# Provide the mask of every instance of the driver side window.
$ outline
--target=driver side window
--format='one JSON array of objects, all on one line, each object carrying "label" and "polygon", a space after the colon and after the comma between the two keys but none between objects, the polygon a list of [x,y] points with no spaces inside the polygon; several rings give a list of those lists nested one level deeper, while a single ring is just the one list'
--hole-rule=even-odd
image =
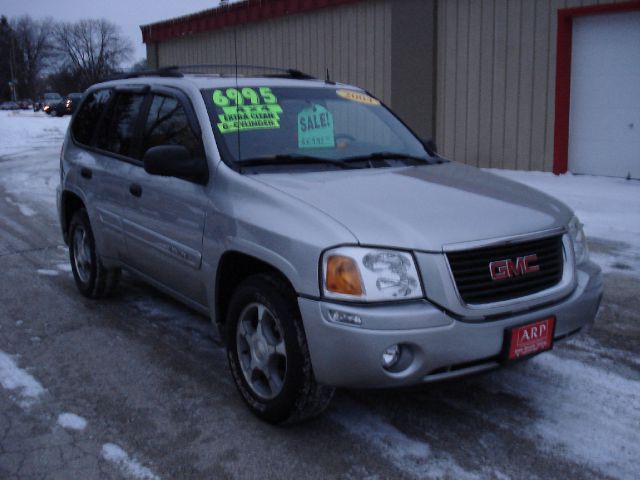
[{"label": "driver side window", "polygon": [[184,109],[178,100],[172,97],[161,95],[154,95],[145,124],[143,135],[143,156],[149,148],[165,145],[177,145],[184,146],[190,152],[192,157],[200,156],[201,152],[201,143],[191,128],[188,118]]}]

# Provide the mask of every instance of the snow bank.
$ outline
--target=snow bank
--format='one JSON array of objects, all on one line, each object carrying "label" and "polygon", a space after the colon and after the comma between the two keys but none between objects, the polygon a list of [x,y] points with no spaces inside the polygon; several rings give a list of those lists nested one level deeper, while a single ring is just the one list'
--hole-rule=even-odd
[{"label": "snow bank", "polygon": [[105,443],[102,448],[102,456],[104,459],[117,465],[124,474],[141,480],[159,480],[159,477],[150,470],[142,465],[134,459],[129,456],[122,448],[115,444],[111,443]]},{"label": "snow bank", "polygon": [[45,390],[38,381],[26,371],[18,367],[14,360],[6,353],[0,351],[0,383],[2,387],[8,390],[15,391],[18,397],[18,404],[24,408],[31,406]]}]

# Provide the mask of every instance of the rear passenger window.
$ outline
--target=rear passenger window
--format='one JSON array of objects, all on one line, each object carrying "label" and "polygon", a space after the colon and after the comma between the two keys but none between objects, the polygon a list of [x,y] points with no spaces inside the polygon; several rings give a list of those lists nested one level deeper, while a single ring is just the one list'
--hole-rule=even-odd
[{"label": "rear passenger window", "polygon": [[99,120],[112,95],[112,90],[101,90],[90,93],[75,117],[72,127],[72,132],[74,139],[78,142],[86,145],[90,144]]},{"label": "rear passenger window", "polygon": [[115,105],[109,119],[102,122],[99,133],[96,146],[101,149],[120,155],[134,157],[136,152],[133,151],[133,147],[135,128],[135,124],[138,118],[143,101],[145,97],[143,94],[129,93],[118,93]]},{"label": "rear passenger window", "polygon": [[145,125],[143,139],[143,154],[149,149],[156,146],[167,145],[180,145],[186,147],[193,157],[198,156],[201,151],[200,142],[190,126],[186,113],[184,109],[177,99],[171,97],[156,95],[152,101],[147,119]]}]

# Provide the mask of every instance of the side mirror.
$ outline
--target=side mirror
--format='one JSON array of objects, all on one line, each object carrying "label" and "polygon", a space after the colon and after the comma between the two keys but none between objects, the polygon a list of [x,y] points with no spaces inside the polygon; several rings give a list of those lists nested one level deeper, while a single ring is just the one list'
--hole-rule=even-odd
[{"label": "side mirror", "polygon": [[187,148],[181,145],[162,145],[151,148],[147,150],[143,158],[144,169],[148,173],[153,175],[168,176],[180,178],[204,184],[208,181],[208,171],[204,159],[193,157]]}]

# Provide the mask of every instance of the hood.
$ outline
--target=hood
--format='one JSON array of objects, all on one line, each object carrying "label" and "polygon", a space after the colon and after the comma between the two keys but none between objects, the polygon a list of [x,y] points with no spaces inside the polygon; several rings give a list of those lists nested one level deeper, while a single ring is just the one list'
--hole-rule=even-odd
[{"label": "hood", "polygon": [[304,173],[299,172],[256,174],[253,178],[302,201],[326,213],[351,231],[361,244],[427,251],[441,251],[444,245],[519,235],[565,226],[571,218],[572,211],[558,200],[525,185],[455,162],[443,164],[411,167],[345,170]]}]

